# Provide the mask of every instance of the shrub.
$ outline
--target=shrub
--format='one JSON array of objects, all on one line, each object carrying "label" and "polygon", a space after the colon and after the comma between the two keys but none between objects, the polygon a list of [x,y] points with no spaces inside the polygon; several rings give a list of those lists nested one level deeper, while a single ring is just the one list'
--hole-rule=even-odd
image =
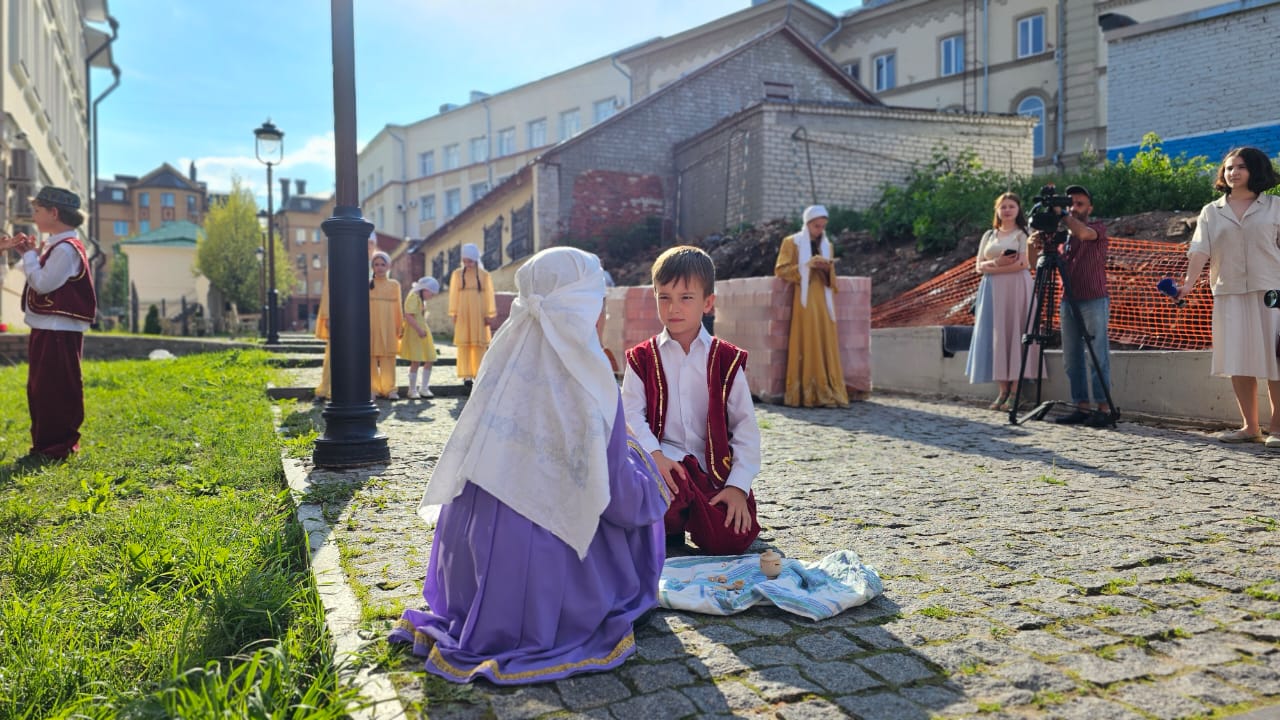
[{"label": "shrub", "polygon": [[155,304],[150,305],[145,319],[143,332],[146,334],[162,334],[159,309]]}]

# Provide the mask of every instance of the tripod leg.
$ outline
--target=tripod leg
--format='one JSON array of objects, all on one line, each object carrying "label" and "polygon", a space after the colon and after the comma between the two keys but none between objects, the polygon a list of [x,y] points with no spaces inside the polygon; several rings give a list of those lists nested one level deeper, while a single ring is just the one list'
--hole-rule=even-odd
[{"label": "tripod leg", "polygon": [[[1030,346],[1039,343],[1038,347],[1043,349],[1043,340],[1048,336],[1053,310],[1053,266],[1044,255],[1037,263],[1030,304],[1024,328],[1019,369],[1009,416],[1009,424],[1019,424],[1017,414],[1020,403],[1026,371]],[[1040,403],[1041,382],[1043,369],[1043,355],[1038,352],[1036,404]]]},{"label": "tripod leg", "polygon": [[[1109,373],[1105,375],[1101,369],[1094,343],[1095,336],[1090,330],[1079,307],[1078,301],[1074,299],[1070,293],[1070,287],[1066,278],[1059,267],[1059,273],[1062,279],[1064,292],[1063,297],[1080,331],[1093,372],[1102,390],[1109,411],[1108,418],[1109,424],[1114,427],[1120,415],[1111,396]],[[1084,374],[1086,383],[1090,377],[1087,370]],[[1099,399],[1093,398],[1095,402]]]}]

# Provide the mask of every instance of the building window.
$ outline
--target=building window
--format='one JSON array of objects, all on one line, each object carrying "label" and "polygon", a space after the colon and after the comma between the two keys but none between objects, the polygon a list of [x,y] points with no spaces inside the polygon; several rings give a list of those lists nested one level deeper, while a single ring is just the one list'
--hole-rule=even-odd
[{"label": "building window", "polygon": [[450,218],[457,215],[461,210],[461,193],[460,189],[451,189],[446,191],[445,196],[445,207],[444,209],[446,218]]},{"label": "building window", "polygon": [[1035,118],[1037,123],[1033,130],[1033,157],[1040,158],[1045,157],[1045,103],[1038,97],[1032,96],[1024,99],[1017,105],[1017,114]]},{"label": "building window", "polygon": [[515,127],[500,130],[498,134],[497,145],[497,154],[500,158],[506,156],[516,153],[516,144]]},{"label": "building window", "polygon": [[385,227],[385,223],[384,208],[379,207],[377,213],[377,227],[381,228]]},{"label": "building window", "polygon": [[489,191],[489,186],[487,182],[478,182],[470,185],[470,202],[473,203],[477,201],[485,195]]},{"label": "building window", "polygon": [[443,162],[445,170],[451,170],[460,167],[460,149],[458,144],[454,143],[444,147],[444,155]]},{"label": "building window", "polygon": [[129,223],[126,221],[120,221],[118,220],[113,222],[113,232],[116,237],[126,237],[129,233]]},{"label": "building window", "polygon": [[115,202],[123,202],[125,199],[125,190],[118,188],[113,188],[110,192],[110,199]]},{"label": "building window", "polygon": [[322,229],[317,228],[312,230],[312,242],[315,244],[319,244],[323,238],[323,234]]},{"label": "building window", "polygon": [[434,151],[427,151],[419,154],[420,175],[425,176],[434,174]]},{"label": "building window", "polygon": [[963,72],[965,60],[964,55],[964,35],[953,35],[940,40],[940,76],[944,77],[953,75]]},{"label": "building window", "polygon": [[173,192],[163,192],[161,195],[161,206],[164,207],[171,208],[175,207],[175,200]]},{"label": "building window", "polygon": [[193,215],[197,213],[197,198],[193,195],[188,195],[186,198],[187,209],[188,215]]},{"label": "building window", "polygon": [[593,104],[593,122],[597,124],[607,119],[616,113],[615,97],[610,97],[605,99],[597,101]]},{"label": "building window", "polygon": [[855,61],[843,65],[842,69],[845,73],[847,75],[856,81],[860,81],[860,61]]},{"label": "building window", "polygon": [[377,170],[377,180],[376,187],[380,188],[384,185],[383,176],[383,170],[380,166]]},{"label": "building window", "polygon": [[482,163],[488,160],[488,144],[487,137],[480,137],[478,138],[472,138],[469,143],[470,159],[470,163]]},{"label": "building window", "polygon": [[1043,13],[1020,19],[1017,26],[1018,36],[1018,50],[1017,57],[1022,58],[1042,53],[1045,49],[1045,15]]},{"label": "building window", "polygon": [[560,113],[560,130],[559,139],[563,141],[573,137],[581,130],[580,110],[576,108],[571,110],[565,111]]},{"label": "building window", "polygon": [[139,234],[147,234],[150,230],[150,222],[146,220],[139,221]]},{"label": "building window", "polygon": [[794,99],[794,85],[787,83],[776,82],[770,81],[764,81],[764,96],[766,100],[790,102]]},{"label": "building window", "polygon": [[322,262],[320,254],[313,254],[312,257],[311,264],[313,269],[322,269]]},{"label": "building window", "polygon": [[421,196],[419,201],[420,209],[420,221],[426,221],[435,219],[435,197],[433,193],[432,195]]},{"label": "building window", "polygon": [[527,123],[527,147],[531,149],[543,146],[547,143],[547,123],[545,118],[541,118]]},{"label": "building window", "polygon": [[149,207],[149,192],[141,192],[138,199],[139,207]]},{"label": "building window", "polygon": [[301,245],[305,244],[307,237],[307,233],[306,229],[302,228],[295,228],[295,245]]},{"label": "building window", "polygon": [[895,67],[895,57],[894,53],[887,53],[875,57],[873,60],[875,68],[874,87],[874,91],[879,92],[889,90],[896,86]]}]

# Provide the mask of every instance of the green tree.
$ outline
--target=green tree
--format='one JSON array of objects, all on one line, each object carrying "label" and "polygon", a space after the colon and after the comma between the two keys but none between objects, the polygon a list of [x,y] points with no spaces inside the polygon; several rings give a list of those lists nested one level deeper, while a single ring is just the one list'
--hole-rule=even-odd
[{"label": "green tree", "polygon": [[145,319],[143,332],[146,334],[161,334],[162,331],[160,319],[160,312],[157,305],[150,305]]},{"label": "green tree", "polygon": [[[233,178],[233,187],[226,199],[210,208],[203,225],[204,232],[197,245],[196,269],[243,312],[257,312],[262,305],[261,269],[256,251],[263,245],[262,230],[258,224],[256,203],[250,191],[243,186],[239,178]],[[287,262],[281,236],[275,235],[275,284],[283,298],[288,289],[296,284],[291,263]]]},{"label": "green tree", "polygon": [[128,257],[120,252],[117,245],[116,250],[112,254],[109,271],[101,293],[101,302],[106,308],[114,310],[121,314],[125,314],[129,300]]}]

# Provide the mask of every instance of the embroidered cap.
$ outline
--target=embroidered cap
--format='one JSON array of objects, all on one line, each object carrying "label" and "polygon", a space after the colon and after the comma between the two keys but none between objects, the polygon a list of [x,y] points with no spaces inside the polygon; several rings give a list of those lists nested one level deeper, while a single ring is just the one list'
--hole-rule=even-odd
[{"label": "embroidered cap", "polygon": [[52,186],[44,186],[32,200],[40,205],[56,207],[69,210],[79,210],[81,205],[80,197],[69,190]]}]

